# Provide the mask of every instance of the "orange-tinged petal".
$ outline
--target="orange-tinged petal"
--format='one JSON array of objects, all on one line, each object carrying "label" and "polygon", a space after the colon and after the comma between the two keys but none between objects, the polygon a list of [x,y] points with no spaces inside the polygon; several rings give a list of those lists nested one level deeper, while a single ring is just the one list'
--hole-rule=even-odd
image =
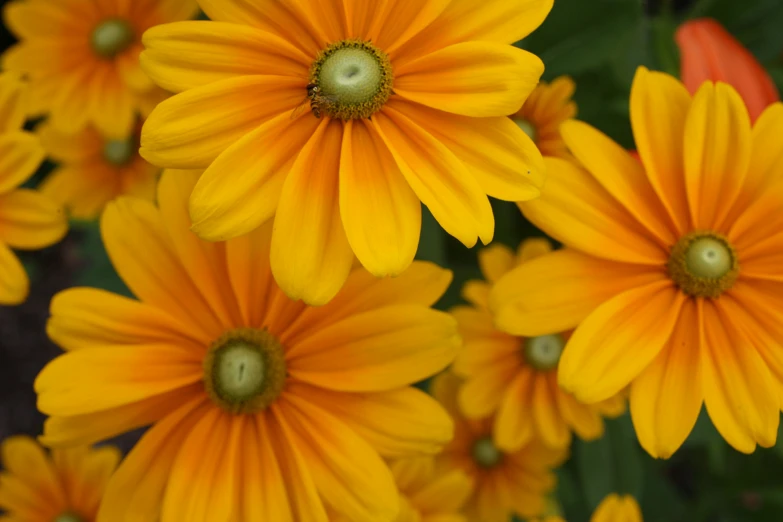
[{"label": "orange-tinged petal", "polygon": [[500,449],[507,451],[514,451],[518,450],[531,440],[535,433],[533,419],[530,402],[533,394],[533,388],[535,381],[533,371],[527,367],[518,373],[506,390],[494,420],[493,433],[493,440]]},{"label": "orange-tinged petal", "polygon": [[558,377],[561,386],[574,394],[581,402],[592,403],[602,401],[618,393],[651,363],[661,351],[670,337],[686,297],[668,281],[660,281],[626,291],[612,298],[600,306],[587,317],[574,332],[567,344],[559,364]]},{"label": "orange-tinged petal", "polygon": [[375,114],[373,120],[376,129],[380,133],[408,182],[421,200],[429,209],[444,229],[468,247],[475,245],[478,236],[486,244],[491,241],[494,233],[494,218],[490,204],[479,184],[463,163],[442,143],[406,115],[387,104],[382,111]]},{"label": "orange-tinged petal", "polygon": [[424,453],[435,454],[452,438],[454,429],[452,420],[438,402],[424,392],[412,387],[402,388],[380,393],[360,393],[350,394],[342,392],[336,392],[299,383],[291,383],[289,391],[337,417],[350,428],[368,442],[384,457],[392,458]]},{"label": "orange-tinged petal", "polygon": [[681,235],[690,231],[690,218],[685,190],[683,157],[684,151],[684,133],[686,117],[691,103],[691,98],[684,86],[674,78],[664,73],[650,71],[643,67],[639,67],[632,85],[630,103],[631,120],[636,147],[651,183]]},{"label": "orange-tinged petal", "polygon": [[[196,284],[191,280],[176,253],[160,216],[159,210],[150,202],[133,198],[121,198],[107,205],[101,220],[101,232],[105,247],[115,269],[136,297],[152,306],[165,310],[191,329],[198,338],[216,339],[224,329],[211,306],[205,301]],[[138,249],[140,244],[146,245],[143,250]]]},{"label": "orange-tinged petal", "polygon": [[341,144],[343,131],[341,122],[325,119],[301,151],[284,182],[274,222],[271,249],[271,266],[275,279],[282,290],[293,299],[300,299],[311,305],[322,305],[332,299],[342,286],[349,274],[354,257],[345,234],[339,211],[338,180]]},{"label": "orange-tinged petal", "polygon": [[514,253],[511,249],[504,245],[500,244],[494,244],[479,251],[478,256],[479,265],[484,278],[491,283],[497,282],[502,276],[516,266],[516,261]]},{"label": "orange-tinged petal", "polygon": [[66,493],[51,461],[43,449],[34,439],[24,436],[13,436],[5,439],[0,446],[0,454],[3,466],[6,471],[27,483],[36,485],[40,495],[50,502],[65,505],[67,501]]},{"label": "orange-tinged petal", "polygon": [[188,326],[179,322],[165,311],[154,308],[138,301],[103,290],[90,288],[69,288],[55,295],[50,304],[50,317],[47,323],[47,335],[64,350],[76,350],[84,348],[97,348],[115,345],[129,345],[144,344],[165,341],[172,344],[191,343],[196,347],[208,345],[213,339],[192,337],[193,333]]},{"label": "orange-tinged petal", "polygon": [[622,292],[657,281],[669,280],[662,268],[651,269],[647,267],[603,260],[569,249],[564,249],[529,261],[509,272],[494,285],[490,298],[490,306],[494,313],[496,325],[502,330],[516,335],[535,336],[568,330],[574,328],[602,303]]},{"label": "orange-tinged petal", "polygon": [[[608,416],[617,416],[624,410],[620,409],[620,413],[612,411],[601,411],[601,403],[594,405],[587,405],[577,401],[573,395],[562,390],[558,390],[556,396],[560,414],[564,420],[582,440],[594,440],[603,436],[604,432],[604,425],[601,414]],[[616,402],[620,402],[620,408],[624,408],[624,403],[622,399],[618,401],[614,397],[608,401],[613,407]]]},{"label": "orange-tinged petal", "polygon": [[459,511],[462,506],[468,499],[472,491],[473,482],[469,476],[460,470],[453,470],[443,474],[410,496],[411,502],[426,514],[425,522],[462,522],[466,521],[461,515],[446,513],[453,511]]},{"label": "orange-tinged petal", "polygon": [[544,69],[543,62],[533,54],[515,47],[500,43],[472,41],[455,44],[399,65],[395,64],[394,92],[404,98],[440,110],[473,117],[507,116],[519,110],[527,97],[536,86]]},{"label": "orange-tinged petal", "polygon": [[387,105],[404,113],[444,145],[462,162],[476,179],[482,190],[489,196],[508,201],[523,201],[538,197],[545,180],[545,168],[541,154],[533,141],[512,121],[506,117],[476,118],[452,114],[400,99],[392,99]]},{"label": "orange-tinged petal", "polygon": [[73,39],[73,35],[78,32],[84,22],[90,23],[94,21],[97,14],[93,8],[83,9],[78,3],[13,1],[3,7],[3,18],[8,27],[20,40],[39,38],[44,35],[51,39]]},{"label": "orange-tinged petal", "polygon": [[676,30],[675,39],[680,49],[682,82],[694,94],[706,80],[721,81],[731,84],[738,92],[744,101],[754,121],[767,106],[779,100],[778,92],[772,79],[763,67],[746,48],[716,21],[709,19],[697,19],[687,21]]},{"label": "orange-tinged petal", "polygon": [[668,257],[668,251],[646,228],[638,223],[633,217],[588,171],[576,164],[558,158],[544,157],[547,173],[546,186],[540,197],[534,200],[520,203],[520,207],[527,218],[549,235],[567,245],[597,257],[617,261],[650,265],[664,265]]},{"label": "orange-tinged petal", "polygon": [[103,135],[115,139],[123,139],[130,135],[136,124],[136,110],[134,93],[126,84],[112,63],[101,65],[93,74],[89,82],[89,120]]},{"label": "orange-tinged petal", "polygon": [[9,193],[0,195],[0,237],[6,243],[14,248],[27,249],[41,248],[58,242],[67,232],[68,226],[65,214],[60,206],[40,192],[29,189],[19,189]]},{"label": "orange-tinged petal", "polygon": [[[21,75],[14,72],[4,72],[0,74],[0,133],[7,133],[17,131],[22,127],[27,115],[28,92],[26,83],[22,81]],[[9,10],[12,4],[5,6],[6,18]],[[40,19],[35,22],[40,24]],[[12,5],[19,5],[19,3]]]},{"label": "orange-tinged petal", "polygon": [[120,462],[122,455],[118,448],[111,446],[104,446],[97,448],[90,448],[86,446],[52,450],[52,459],[65,485],[72,506],[78,506],[83,512],[94,513],[98,510],[106,485]]},{"label": "orange-tinged petal", "polygon": [[417,382],[445,368],[454,358],[461,343],[456,333],[456,323],[448,314],[414,305],[393,305],[357,314],[313,332],[297,344],[287,346],[287,369],[291,377],[318,386],[339,391],[387,391]]},{"label": "orange-tinged petal", "polygon": [[[227,269],[232,288],[242,315],[242,324],[263,324],[268,305],[277,288],[267,263],[260,265],[255,260],[268,260],[270,247],[272,228],[270,222],[250,233],[228,241],[225,245],[225,253]],[[267,298],[258,298],[265,295]]]},{"label": "orange-tinged petal", "polygon": [[349,243],[362,265],[375,276],[399,275],[411,264],[418,248],[421,225],[421,203],[409,185],[382,139],[372,125],[361,120],[346,122],[344,130],[340,162],[339,189],[340,214]]},{"label": "orange-tinged petal", "polygon": [[694,97],[685,125],[685,138],[684,157],[686,189],[693,226],[697,229],[722,230],[724,219],[742,189],[750,162],[752,142],[750,123],[747,110],[737,92],[727,84],[706,82]]},{"label": "orange-tinged petal", "polygon": [[535,376],[532,392],[533,396],[531,402],[533,418],[538,436],[543,443],[550,447],[565,447],[569,445],[571,440],[571,434],[569,428],[560,412],[557,397],[559,391],[557,380],[546,374],[539,373]]},{"label": "orange-tinged petal", "polygon": [[22,184],[35,173],[45,157],[45,153],[37,136],[26,132],[19,131],[0,135],[0,193],[6,193]]},{"label": "orange-tinged petal", "polygon": [[666,345],[656,358],[632,383],[630,396],[631,414],[639,441],[648,453],[657,458],[669,458],[683,443],[695,424],[703,403],[700,355],[702,349],[699,332],[702,319],[697,311],[696,299],[689,299],[684,304],[671,336]]},{"label": "orange-tinged petal", "polygon": [[19,304],[25,300],[29,292],[29,280],[23,266],[18,258],[5,244],[0,242],[0,305],[14,305]]},{"label": "orange-tinged petal", "polygon": [[[190,214],[193,221],[193,229],[200,237],[212,241],[223,240],[243,235],[259,226],[274,215],[286,177],[289,173],[297,155],[313,134],[319,123],[318,119],[305,117],[292,121],[287,114],[280,114],[246,135],[222,152],[204,173],[197,183],[190,200]],[[231,178],[227,182],[227,172]]]},{"label": "orange-tinged petal", "polygon": [[61,132],[50,123],[45,121],[36,127],[35,131],[41,141],[46,155],[58,163],[81,163],[95,157],[101,156],[103,152],[104,140],[94,128],[88,127],[85,131],[74,134],[69,134]]},{"label": "orange-tinged petal", "polygon": [[99,217],[100,213],[107,203],[116,197],[120,179],[118,171],[113,167],[104,163],[100,160],[68,166],[61,166],[48,175],[39,186],[39,190],[47,197],[66,207],[68,217],[75,219],[93,220]]},{"label": "orange-tinged petal", "polygon": [[266,76],[243,76],[218,81],[180,93],[160,103],[149,116],[142,130],[140,154],[148,161],[156,165],[177,168],[206,168],[229,146],[270,119],[292,109],[304,99],[305,94],[303,80],[288,77]]},{"label": "orange-tinged petal", "polygon": [[[306,82],[311,59],[291,43],[274,34],[243,25],[211,21],[183,21],[154,27],[145,32],[143,39],[146,49],[141,56],[141,64],[148,75],[160,86],[172,92],[179,92],[220,80],[242,76],[260,75],[289,76]],[[302,87],[302,98],[306,93]]]},{"label": "orange-tinged petal", "polygon": [[297,447],[306,461],[314,482],[325,502],[352,520],[393,520],[398,511],[398,494],[391,472],[372,447],[336,417],[294,394],[286,394],[281,397],[280,409],[291,428],[289,443]]},{"label": "orange-tinged petal", "polygon": [[585,123],[574,120],[563,123],[560,128],[564,140],[575,157],[592,175],[605,190],[610,194],[648,231],[664,246],[672,245],[678,240],[677,233],[666,218],[665,211],[661,204],[644,171],[643,166],[624,149],[600,131]]},{"label": "orange-tinged petal", "polygon": [[149,429],[126,457],[108,484],[97,518],[95,522],[132,522],[157,519],[160,515],[165,491],[172,468],[183,442],[196,424],[206,413],[215,407],[203,395],[186,403]]},{"label": "orange-tinged petal", "polygon": [[367,33],[357,34],[356,36],[365,36],[381,49],[393,57],[397,49],[430,25],[444,10],[451,0],[398,0],[391,2],[382,2],[382,6],[374,6],[372,2],[364,0],[345,0],[346,10],[352,9],[356,10],[360,6],[372,6],[378,10],[373,24]]},{"label": "orange-tinged petal", "polygon": [[[507,352],[493,360],[480,371],[470,376],[462,385],[459,391],[458,399],[460,408],[464,415],[470,418],[479,419],[487,417],[497,410],[501,403],[508,388],[521,368],[521,360],[518,351]],[[470,346],[466,349],[478,349]]]},{"label": "orange-tinged petal", "polygon": [[758,444],[765,448],[775,444],[780,416],[781,398],[769,368],[748,339],[733,323],[736,319],[729,316],[719,303],[706,299],[703,303],[702,344],[701,356],[702,380],[706,409],[715,426],[728,443],[743,453],[752,453]]}]

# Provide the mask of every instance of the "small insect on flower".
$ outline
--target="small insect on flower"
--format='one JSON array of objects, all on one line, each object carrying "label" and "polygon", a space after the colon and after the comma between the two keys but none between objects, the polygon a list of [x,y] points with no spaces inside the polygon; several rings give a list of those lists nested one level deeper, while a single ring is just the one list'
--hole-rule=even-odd
[{"label": "small insect on flower", "polygon": [[329,105],[337,102],[337,98],[335,96],[323,94],[319,86],[315,83],[311,83],[306,86],[307,92],[305,99],[292,112],[290,118],[291,120],[298,118],[304,111],[308,105],[308,101],[312,113],[315,117],[320,119],[321,117],[322,108],[327,108]]}]

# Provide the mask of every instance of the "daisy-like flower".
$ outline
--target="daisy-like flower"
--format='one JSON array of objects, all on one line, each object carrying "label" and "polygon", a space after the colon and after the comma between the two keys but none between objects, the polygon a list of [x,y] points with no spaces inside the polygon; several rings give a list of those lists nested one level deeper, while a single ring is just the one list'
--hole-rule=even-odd
[{"label": "daisy-like flower", "polygon": [[64,236],[67,230],[67,221],[61,207],[38,191],[19,187],[35,173],[46,155],[36,135],[21,130],[25,119],[25,110],[27,85],[14,73],[7,72],[0,75],[0,305],[14,305],[23,302],[29,293],[29,280],[22,264],[11,249],[38,249],[54,244]]},{"label": "daisy-like flower", "polygon": [[575,83],[570,77],[562,76],[557,78],[550,83],[542,82],[535,88],[519,111],[511,116],[512,120],[533,140],[541,152],[543,156],[552,156],[567,159],[572,158],[563,140],[559,129],[561,124],[577,116],[577,105],[572,99],[575,89]]},{"label": "daisy-like flower", "polygon": [[468,246],[492,240],[495,223],[487,196],[516,202],[537,197],[543,181],[543,162],[534,144],[507,116],[516,112],[536,85],[544,67],[539,58],[509,44],[524,37],[540,25],[553,5],[553,0],[425,0],[414,2],[395,0],[305,0],[293,3],[280,0],[200,0],[201,7],[214,21],[183,22],[154,28],[144,35],[143,67],[162,88],[180,93],[157,106],[142,131],[141,154],[153,164],[175,168],[207,168],[190,198],[190,213],[195,233],[208,240],[221,240],[245,234],[275,216],[270,261],[276,281],[289,296],[322,305],[336,294],[350,271],[355,256],[375,276],[398,275],[410,265],[418,245],[423,202],[447,232]]},{"label": "daisy-like flower", "polygon": [[695,93],[705,80],[721,81],[731,84],[744,99],[752,120],[755,121],[768,105],[780,100],[778,92],[774,82],[767,72],[749,50],[716,21],[711,19],[694,19],[686,22],[678,28],[675,36],[681,54],[681,79],[691,93]]},{"label": "daisy-like flower", "polygon": [[463,416],[457,404],[457,393],[461,379],[449,371],[440,375],[432,383],[432,393],[451,414],[455,422],[455,436],[438,457],[438,466],[442,473],[455,469],[461,470],[470,477],[474,485],[473,492],[465,505],[464,512],[469,521],[494,522],[507,522],[512,513],[522,517],[533,517],[541,515],[545,509],[546,495],[555,488],[556,478],[552,470],[567,458],[567,450],[548,448],[536,440],[513,452],[504,452],[494,444],[491,433],[492,419],[472,420]]},{"label": "daisy-like flower", "polygon": [[24,436],[14,436],[3,441],[0,450],[4,471],[0,473],[0,510],[6,511],[1,520],[9,522],[94,522],[102,498],[108,482],[117,467],[121,455],[116,448],[105,446],[99,448],[79,447],[53,450],[50,457],[32,438]]},{"label": "daisy-like flower", "polygon": [[20,41],[2,56],[3,69],[20,73],[29,79],[29,110],[32,115],[49,115],[51,121],[58,129],[72,133],[92,124],[105,135],[121,140],[131,134],[138,113],[150,110],[150,99],[158,97],[159,90],[140,68],[141,34],[154,25],[191,18],[197,11],[196,0],[96,0],[87,2],[80,0],[14,0],[6,4],[3,13],[5,23]]},{"label": "daisy-like flower", "polygon": [[60,164],[39,187],[45,194],[63,204],[73,218],[82,219],[95,219],[108,202],[121,195],[128,195],[153,200],[160,169],[147,163],[138,153],[138,146],[140,127],[129,138],[121,139],[106,138],[91,126],[73,134],[62,133],[49,123],[45,123],[37,130],[44,148],[50,158]]},{"label": "daisy-like flower", "polygon": [[479,261],[482,272],[487,281],[468,281],[463,289],[463,295],[473,306],[458,306],[451,311],[459,324],[464,346],[454,364],[453,371],[465,379],[459,393],[459,406],[468,418],[479,419],[494,415],[493,442],[504,451],[518,450],[535,437],[550,447],[565,447],[570,444],[572,431],[585,440],[599,439],[604,430],[602,415],[616,417],[625,411],[625,400],[620,394],[594,405],[582,404],[571,394],[561,389],[557,382],[557,367],[570,332],[552,332],[532,337],[522,338],[497,329],[488,303],[492,285],[513,268],[550,252],[552,248],[548,240],[535,238],[524,241],[516,253],[502,245],[494,245],[479,252]]},{"label": "daisy-like flower", "polygon": [[138,300],[88,288],[66,290],[53,298],[48,335],[68,352],[51,362],[36,379],[40,410],[50,415],[42,440],[51,446],[101,440],[140,426],[152,424],[110,483],[97,521],[228,522],[326,522],[325,504],[350,520],[392,522],[400,507],[392,473],[381,457],[394,458],[437,451],[452,437],[452,421],[435,400],[410,385],[435,373],[452,361],[460,343],[454,318],[430,308],[450,283],[451,273],[428,263],[416,263],[400,278],[379,281],[361,268],[353,272],[341,293],[326,307],[312,308],[287,298],[273,281],[268,262],[271,230],[269,226],[225,243],[208,243],[189,231],[187,202],[198,173],[164,172],[158,191],[159,209],[143,199],[121,198],[107,206],[101,219],[104,242],[115,268]]},{"label": "daisy-like flower", "polygon": [[692,99],[685,87],[673,77],[640,68],[633,83],[630,106],[632,127],[641,163],[596,129],[578,121],[567,122],[561,127],[566,143],[580,164],[547,158],[548,189],[540,200],[520,205],[527,218],[568,247],[523,264],[500,279],[493,288],[490,304],[500,328],[518,335],[534,336],[577,327],[569,340],[559,366],[559,383],[588,404],[604,400],[630,385],[630,410],[641,445],[655,457],[668,457],[682,444],[694,425],[703,403],[718,430],[731,445],[743,452],[753,452],[757,443],[766,447],[775,444],[780,413],[783,378],[783,264],[779,263],[783,250],[783,176],[783,103],[770,106],[752,128],[747,110],[738,93],[729,84],[706,82]]}]

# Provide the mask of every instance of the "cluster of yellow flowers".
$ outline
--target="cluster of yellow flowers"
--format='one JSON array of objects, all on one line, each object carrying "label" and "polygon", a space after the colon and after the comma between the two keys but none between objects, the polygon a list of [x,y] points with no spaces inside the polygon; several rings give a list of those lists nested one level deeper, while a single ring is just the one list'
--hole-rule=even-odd
[{"label": "cluster of yellow flowers", "polygon": [[[53,449],[52,460],[32,440],[16,437],[3,443],[0,503],[14,522],[503,522],[513,515],[563,521],[546,507],[556,467],[566,459],[573,433],[587,441],[603,435],[603,418],[622,415],[628,402],[639,442],[652,456],[668,458],[684,443],[703,405],[723,438],[743,453],[776,443],[783,375],[783,104],[772,104],[752,123],[743,99],[728,84],[705,82],[693,96],[675,77],[639,68],[631,94],[631,119],[638,157],[576,117],[571,79],[539,83],[545,66],[537,56],[511,45],[540,26],[554,0],[197,0],[14,0],[5,7],[5,20],[21,41],[4,55],[0,91],[0,304],[20,303],[30,284],[10,248],[37,248],[57,242],[66,232],[68,217],[99,220],[110,261],[136,299],[90,288],[71,288],[53,297],[47,333],[66,352],[46,366],[35,381],[39,409],[49,416],[41,441]],[[469,281],[462,290],[466,304],[445,312],[432,309],[452,281],[449,270],[416,260],[424,204],[444,229],[468,247],[493,241],[494,219],[488,196],[518,203],[523,215],[563,246],[555,251],[546,239],[528,239],[516,251],[494,244],[478,254],[485,281]],[[593,515],[596,522],[642,521],[635,500],[611,494]],[[143,426],[151,426],[123,461],[113,449],[87,446]],[[47,155],[60,165],[37,190],[19,189]],[[46,116],[33,134],[19,130],[27,118]],[[428,394],[411,385],[437,375]],[[191,21],[199,6],[211,20]]]}]

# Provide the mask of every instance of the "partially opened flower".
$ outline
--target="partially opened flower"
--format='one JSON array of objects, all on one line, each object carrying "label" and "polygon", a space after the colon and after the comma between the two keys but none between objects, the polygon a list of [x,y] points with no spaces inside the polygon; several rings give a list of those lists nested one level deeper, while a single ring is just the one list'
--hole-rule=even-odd
[{"label": "partially opened flower", "polygon": [[591,517],[590,522],[643,522],[643,518],[641,510],[635,498],[629,495],[620,495],[613,493],[604,498]]},{"label": "partially opened flower", "polygon": [[564,139],[580,164],[548,159],[548,191],[538,201],[521,204],[527,218],[568,247],[524,264],[497,281],[489,301],[500,328],[521,335],[533,336],[576,327],[559,362],[559,383],[588,404],[604,400],[630,385],[630,410],[641,445],[655,457],[668,457],[682,444],[694,425],[703,404],[719,432],[735,449],[745,452],[775,444],[780,414],[780,388],[783,381],[783,289],[783,174],[783,104],[772,104],[752,127],[744,102],[729,84],[705,82],[693,98],[676,78],[639,68],[631,92],[631,121],[641,163],[596,129],[575,120],[562,125]]},{"label": "partially opened flower", "polygon": [[576,86],[574,82],[569,76],[562,76],[557,78],[550,83],[542,82],[534,89],[520,110],[511,116],[512,120],[533,139],[543,156],[552,156],[567,159],[571,157],[559,130],[562,123],[575,117],[577,113],[577,105],[572,99]]},{"label": "partially opened flower", "polygon": [[432,383],[432,394],[448,409],[455,421],[455,436],[438,457],[438,465],[442,473],[454,469],[464,471],[474,482],[473,492],[465,506],[464,511],[468,521],[495,522],[507,522],[513,513],[524,518],[540,516],[545,510],[546,495],[554,489],[557,480],[552,470],[567,458],[567,450],[549,448],[536,441],[532,441],[516,451],[508,452],[499,449],[492,440],[492,418],[477,420],[466,419],[457,406],[457,391],[461,380],[451,372],[440,374]]},{"label": "partially opened flower", "polygon": [[47,155],[60,164],[44,181],[40,187],[43,193],[64,205],[71,217],[79,219],[95,219],[108,202],[123,194],[153,200],[160,169],[147,163],[138,153],[138,129],[127,138],[121,139],[106,138],[91,126],[73,134],[62,133],[49,123],[44,123],[37,130]]},{"label": "partially opened flower", "polygon": [[676,32],[676,39],[681,55],[681,73],[682,81],[691,93],[695,93],[704,81],[710,80],[726,82],[734,87],[746,103],[751,118],[754,122],[768,105],[779,100],[778,91],[772,79],[752,53],[715,20],[709,19],[696,19],[683,23]]},{"label": "partially opened flower", "polygon": [[46,155],[37,136],[22,130],[25,116],[27,85],[21,81],[17,74],[7,72],[0,74],[0,305],[14,305],[23,302],[29,293],[29,280],[23,266],[11,248],[27,250],[43,248],[59,241],[67,232],[67,221],[62,208],[49,198],[37,191],[19,187],[34,174]]},{"label": "partially opened flower", "polygon": [[281,1],[200,0],[202,8],[214,21],[174,23],[155,28],[145,33],[142,65],[159,86],[181,93],[157,106],[143,128],[141,154],[155,165],[178,168],[207,168],[189,201],[194,231],[205,239],[220,240],[246,234],[274,216],[271,263],[276,280],[287,294],[315,305],[327,302],[341,287],[356,256],[374,276],[398,275],[410,265],[418,246],[423,202],[447,232],[469,246],[493,239],[494,219],[487,195],[512,202],[536,197],[544,178],[541,157],[534,144],[507,116],[516,112],[537,83],[544,67],[539,58],[510,44],[537,28],[551,9],[553,0],[507,0],[341,1],[306,0],[294,3]]},{"label": "partially opened flower", "polygon": [[115,447],[107,446],[93,449],[83,446],[55,450],[49,455],[31,438],[24,436],[13,436],[3,441],[0,447],[0,455],[4,471],[0,473],[0,509],[6,513],[1,519],[6,522],[94,522],[108,482],[119,462],[121,455]]},{"label": "partially opened flower", "polygon": [[494,245],[479,252],[480,267],[487,281],[470,281],[463,287],[463,295],[473,306],[457,306],[451,312],[458,321],[464,345],[452,369],[466,380],[460,388],[459,401],[462,412],[470,418],[479,419],[494,415],[493,440],[498,447],[507,451],[517,450],[535,438],[552,447],[565,447],[570,444],[572,430],[582,439],[591,440],[600,437],[604,430],[602,415],[616,417],[625,410],[625,398],[620,394],[594,405],[586,405],[558,386],[557,368],[567,340],[571,333],[554,331],[533,337],[520,337],[496,328],[488,300],[492,287],[505,274],[521,264],[551,252],[551,246],[546,239],[528,239],[521,244],[516,254],[503,245]]},{"label": "partially opened flower", "polygon": [[401,278],[379,281],[361,268],[353,272],[341,293],[326,307],[313,308],[287,298],[273,281],[268,262],[271,231],[269,226],[225,243],[206,243],[188,230],[187,202],[198,173],[168,172],[160,180],[157,207],[143,199],[121,198],[106,207],[101,223],[105,246],[116,269],[138,300],[87,287],[66,290],[53,298],[48,334],[68,352],[51,362],[36,379],[39,409],[48,415],[43,441],[56,446],[98,441],[141,426],[152,425],[111,480],[97,522],[163,521],[326,522],[325,504],[350,520],[394,521],[400,503],[392,474],[381,457],[396,458],[437,452],[452,436],[452,421],[434,399],[409,385],[437,372],[452,361],[460,342],[452,317],[430,308],[450,283],[451,273],[428,263],[415,263]]},{"label": "partially opened flower", "polygon": [[196,0],[96,0],[87,2],[80,0],[13,0],[5,5],[3,15],[6,25],[20,41],[2,56],[3,69],[24,74],[30,82],[29,112],[34,115],[49,115],[51,121],[57,128],[67,132],[77,132],[92,123],[105,135],[122,140],[131,133],[138,113],[150,110],[150,97],[156,97],[159,90],[140,68],[141,34],[154,25],[191,18],[197,11]]}]

